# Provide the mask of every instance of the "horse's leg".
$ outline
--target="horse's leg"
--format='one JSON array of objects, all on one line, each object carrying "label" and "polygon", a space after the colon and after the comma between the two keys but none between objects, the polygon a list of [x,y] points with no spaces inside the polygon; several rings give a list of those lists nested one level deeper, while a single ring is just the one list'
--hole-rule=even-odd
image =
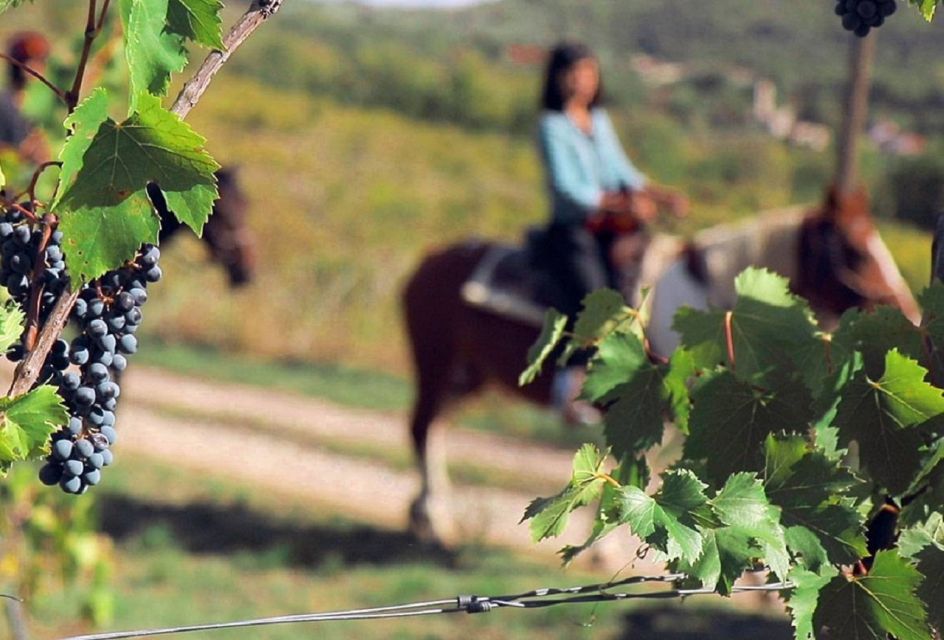
[{"label": "horse's leg", "polygon": [[413,409],[411,424],[411,437],[421,482],[420,491],[409,507],[410,529],[419,539],[429,542],[441,543],[453,536],[452,523],[448,508],[449,483],[445,457],[444,444],[439,437],[431,437],[431,427],[436,416],[443,407],[447,390],[443,376],[436,380],[421,379]]}]

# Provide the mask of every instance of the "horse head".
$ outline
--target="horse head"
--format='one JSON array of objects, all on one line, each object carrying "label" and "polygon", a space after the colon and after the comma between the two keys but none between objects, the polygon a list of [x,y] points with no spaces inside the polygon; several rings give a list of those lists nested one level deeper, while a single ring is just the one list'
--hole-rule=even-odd
[{"label": "horse head", "polygon": [[[248,200],[236,179],[236,171],[231,168],[217,170],[219,197],[214,206],[213,212],[203,229],[202,239],[210,250],[212,258],[223,266],[228,274],[230,285],[234,287],[242,286],[251,280],[255,272],[257,255],[254,237],[247,224]],[[165,198],[157,185],[148,184],[148,193],[161,219],[160,244],[165,243],[181,229],[182,225],[168,210]]]},{"label": "horse head", "polygon": [[216,173],[220,196],[215,206],[214,213],[209,219],[204,229],[203,239],[209,247],[213,258],[222,264],[228,274],[231,286],[241,286],[249,282],[254,275],[257,261],[257,251],[254,237],[247,223],[248,199],[238,183],[235,169],[221,169]]},{"label": "horse head", "polygon": [[807,217],[802,223],[799,241],[799,267],[795,288],[796,292],[809,300],[823,316],[820,321],[835,321],[842,312],[853,307],[871,308],[883,304],[897,306],[913,323],[920,321],[920,311],[891,254],[881,238],[869,212],[869,201],[863,191],[843,195],[832,189],[822,207]]}]

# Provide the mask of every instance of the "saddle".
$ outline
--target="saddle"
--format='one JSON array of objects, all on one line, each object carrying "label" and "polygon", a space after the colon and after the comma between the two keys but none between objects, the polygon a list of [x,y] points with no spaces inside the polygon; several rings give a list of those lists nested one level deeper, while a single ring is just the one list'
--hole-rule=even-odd
[{"label": "saddle", "polygon": [[548,258],[543,229],[533,228],[527,231],[523,247],[505,244],[493,244],[484,254],[479,263],[461,289],[463,300],[470,305],[521,322],[538,327],[542,326],[545,313],[548,308],[560,305],[561,293],[544,266]]}]

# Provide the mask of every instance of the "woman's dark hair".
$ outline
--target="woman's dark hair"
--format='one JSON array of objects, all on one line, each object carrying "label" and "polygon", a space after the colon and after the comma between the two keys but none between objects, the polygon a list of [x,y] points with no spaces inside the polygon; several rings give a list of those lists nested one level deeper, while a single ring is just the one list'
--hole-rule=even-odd
[{"label": "woman's dark hair", "polygon": [[[589,58],[596,60],[596,56],[589,47],[581,43],[573,42],[563,42],[556,45],[551,51],[549,56],[541,99],[541,108],[560,112],[564,109],[566,98],[563,94],[561,79],[564,74],[579,61]],[[602,101],[602,80],[590,105],[592,107],[596,106]]]}]

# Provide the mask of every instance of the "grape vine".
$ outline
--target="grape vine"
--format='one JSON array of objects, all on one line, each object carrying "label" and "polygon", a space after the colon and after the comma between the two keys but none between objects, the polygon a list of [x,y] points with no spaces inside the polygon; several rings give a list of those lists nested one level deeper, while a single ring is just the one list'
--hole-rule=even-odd
[{"label": "grape vine", "polygon": [[[668,362],[653,361],[646,352],[645,329],[638,313],[622,305],[617,292],[601,291],[589,295],[572,335],[563,334],[560,314],[550,312],[525,379],[538,372],[542,361],[563,347],[562,362],[573,349],[595,347],[582,395],[605,409],[606,452],[586,444],[575,456],[571,481],[555,496],[535,500],[525,512],[535,541],[561,534],[573,510],[596,504],[596,524],[587,542],[560,550],[566,562],[624,525],[687,583],[728,595],[743,572],[764,565],[775,579],[795,585],[785,595],[798,637],[930,639],[944,621],[944,592],[941,588],[944,539],[944,285],[937,283],[923,293],[924,322],[916,328],[896,308],[846,312],[834,333],[820,332],[807,303],[789,292],[787,280],[763,270],[750,269],[737,278],[738,303],[730,312],[681,309],[674,321],[683,343]],[[667,418],[686,436],[679,459],[653,479],[644,454],[662,442]]]}]

